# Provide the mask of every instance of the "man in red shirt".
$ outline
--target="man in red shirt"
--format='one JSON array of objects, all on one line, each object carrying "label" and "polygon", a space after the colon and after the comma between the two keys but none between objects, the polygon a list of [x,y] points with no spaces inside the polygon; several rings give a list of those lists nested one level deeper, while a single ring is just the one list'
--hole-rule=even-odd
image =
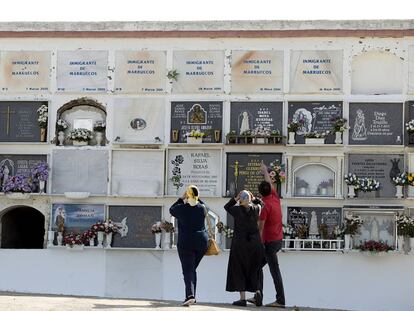
[{"label": "man in red shirt", "polygon": [[[283,283],[281,273],[279,267],[277,253],[282,247],[283,234],[282,215],[279,195],[274,188],[266,165],[262,162],[261,169],[262,173],[264,176],[264,181],[258,186],[259,193],[261,194],[264,205],[260,214],[259,221],[259,227],[261,238],[265,248],[265,258],[272,276],[276,292],[276,301],[265,306],[285,308],[285,300]],[[259,291],[263,291],[263,277],[259,283]]]}]

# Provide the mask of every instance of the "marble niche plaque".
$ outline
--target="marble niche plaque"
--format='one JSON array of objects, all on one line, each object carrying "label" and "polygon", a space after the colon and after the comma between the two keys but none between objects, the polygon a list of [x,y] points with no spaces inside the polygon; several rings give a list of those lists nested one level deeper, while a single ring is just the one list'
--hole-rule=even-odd
[{"label": "marble niche plaque", "polygon": [[[65,229],[65,232],[68,233],[72,232],[76,234],[81,234],[85,231],[91,228],[92,225],[99,221],[105,221],[105,204],[67,204],[55,203],[52,205],[51,218],[51,227],[53,231],[58,231],[58,227],[63,224]],[[55,240],[55,246],[57,243]]]},{"label": "marble niche plaque", "polygon": [[171,123],[170,143],[186,143],[186,133],[188,133],[192,130],[198,130],[204,133],[211,132],[203,138],[203,143],[221,143],[221,135],[223,119],[223,102],[171,102]]},{"label": "marble niche plaque", "polygon": [[113,240],[112,247],[133,248],[155,248],[155,239],[150,229],[153,224],[161,220],[162,206],[147,206],[125,205],[110,205],[108,208],[108,217],[117,224],[119,228],[121,228],[119,233],[113,235]]},{"label": "marble niche plaque", "polygon": [[409,76],[408,81],[409,79],[408,92],[410,93],[414,93],[414,46],[410,46],[409,49]]},{"label": "marble niche plaque", "polygon": [[[298,121],[303,120],[303,126],[297,131],[296,140],[296,144],[304,144],[305,142],[304,134],[311,132],[322,132],[331,131],[333,126],[332,118],[337,117],[342,117],[343,102],[288,102],[288,124],[292,121]],[[326,137],[325,144],[334,144],[335,138],[334,134],[330,134]]]},{"label": "marble niche plaque", "polygon": [[41,105],[46,104],[47,106],[47,102],[41,102],[37,101],[29,102],[25,101],[19,102],[0,102],[0,142],[41,142],[40,128],[37,121],[38,117],[37,111]]},{"label": "marble niche plaque", "polygon": [[223,93],[224,73],[224,51],[175,51],[173,54],[173,64],[174,68],[178,73],[177,81],[172,80],[172,91],[175,93]]},{"label": "marble niche plaque", "polygon": [[78,51],[58,51],[57,60],[57,91],[62,92],[107,92],[108,67],[108,51],[88,51],[80,50]]},{"label": "marble niche plaque", "polygon": [[163,99],[153,98],[116,98],[114,101],[114,127],[113,131],[116,142],[138,144],[164,142],[165,110],[165,102]]},{"label": "marble niche plaque", "polygon": [[207,197],[222,196],[222,186],[221,182],[222,178],[222,154],[220,149],[197,149],[192,150],[184,149],[169,149],[167,159],[167,195],[181,195],[189,185],[195,184],[199,189],[201,197]]},{"label": "marble niche plaque", "polygon": [[[227,153],[226,180],[226,196],[235,196],[242,190],[249,190],[254,194],[258,194],[258,186],[264,179],[260,170],[260,166],[262,161],[267,165],[277,160],[282,164],[282,153]],[[278,189],[279,193],[280,195],[280,189]]]},{"label": "marble niche plaque", "polygon": [[288,207],[287,212],[287,223],[293,227],[298,228],[302,225],[307,225],[309,229],[309,234],[314,236],[319,235],[319,226],[322,224],[326,224],[328,229],[328,234],[332,234],[333,229],[336,227],[341,227],[342,221],[342,208],[336,207]]},{"label": "marble niche plaque", "polygon": [[343,55],[342,51],[314,50],[316,51],[306,50],[300,50],[296,51],[291,51],[290,76],[290,93],[341,93],[343,90],[343,83],[342,79],[343,73]]},{"label": "marble niche plaque", "polygon": [[232,51],[231,66],[231,89],[232,93],[280,93],[283,89],[283,51]]},{"label": "marble niche plaque", "polygon": [[107,195],[108,165],[108,151],[86,150],[73,150],[54,150],[52,154],[53,156],[52,161],[53,165],[52,174],[52,194],[61,194],[67,192],[88,192],[94,195]]},{"label": "marble niche plaque", "polygon": [[395,186],[392,182],[392,177],[394,177],[405,170],[404,159],[404,154],[349,154],[348,159],[348,172],[356,174],[360,178],[373,178],[380,182],[380,190],[369,193],[358,192],[358,197],[365,198],[375,197],[382,198],[391,198],[395,197]]},{"label": "marble niche plaque", "polygon": [[47,162],[47,155],[30,155],[2,154],[0,157],[0,168],[7,166],[9,172],[9,176],[13,176],[18,174],[29,175],[32,169],[39,163],[43,161]]},{"label": "marble niche plaque", "polygon": [[131,196],[160,196],[163,194],[164,166],[164,153],[161,151],[138,151],[127,150],[123,151],[113,151],[112,156],[112,195]]},{"label": "marble niche plaque", "polygon": [[161,93],[165,92],[167,71],[166,68],[166,51],[117,51],[115,55],[115,61],[116,65],[115,70],[115,91],[121,93]]},{"label": "marble niche plaque", "polygon": [[44,51],[3,51],[0,55],[0,64],[1,90],[4,92],[35,92],[47,92],[50,88],[50,60],[51,56],[50,52]]},{"label": "marble niche plaque", "polygon": [[349,145],[403,145],[403,129],[404,125],[403,120],[403,103],[349,103],[349,124],[350,128],[349,133]]},{"label": "marble niche plaque", "polygon": [[283,118],[283,102],[231,102],[230,126],[230,130],[235,131],[239,134],[247,130],[254,131],[260,129],[271,131],[273,130],[277,130],[282,134]]}]

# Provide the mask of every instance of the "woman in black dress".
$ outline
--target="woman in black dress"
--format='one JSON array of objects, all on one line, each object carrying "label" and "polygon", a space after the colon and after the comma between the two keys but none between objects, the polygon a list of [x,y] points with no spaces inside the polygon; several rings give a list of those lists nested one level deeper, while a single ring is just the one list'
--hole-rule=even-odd
[{"label": "woman in black dress", "polygon": [[264,252],[259,232],[258,223],[261,201],[257,199],[252,200],[252,196],[250,192],[243,189],[236,198],[232,198],[224,207],[227,212],[234,217],[234,231],[228,264],[226,290],[230,292],[240,291],[240,300],[234,301],[232,305],[243,306],[247,305],[245,294],[246,291],[251,292],[256,292],[255,298],[255,302],[257,306],[262,306],[262,296],[258,288],[259,277],[263,261]]}]

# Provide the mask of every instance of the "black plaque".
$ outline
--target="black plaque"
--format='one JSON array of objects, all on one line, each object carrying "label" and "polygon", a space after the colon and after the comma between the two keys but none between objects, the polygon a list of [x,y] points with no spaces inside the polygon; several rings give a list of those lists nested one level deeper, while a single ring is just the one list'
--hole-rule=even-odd
[{"label": "black plaque", "polygon": [[270,131],[277,130],[282,134],[283,116],[283,102],[231,102],[230,126],[230,130],[234,131],[238,134],[247,130],[253,131],[259,128]]},{"label": "black plaque", "polygon": [[9,172],[9,176],[13,176],[18,174],[22,174],[27,176],[30,175],[32,169],[39,163],[43,161],[47,161],[47,155],[0,155],[0,167],[8,166]]},{"label": "black plaque", "polygon": [[297,228],[302,225],[306,225],[310,226],[313,218],[315,219],[318,227],[322,224],[326,224],[328,228],[328,233],[331,234],[335,226],[341,227],[342,219],[342,208],[336,207],[288,207],[287,223],[291,225],[292,227]]},{"label": "black plaque", "polygon": [[32,102],[0,102],[0,142],[40,142],[40,128],[37,122],[38,118],[37,109],[43,104],[48,104],[44,102],[34,101]]},{"label": "black plaque", "polygon": [[[278,159],[281,164],[282,160],[282,153],[227,153],[226,183],[226,196],[232,196],[237,195],[238,192],[242,190],[249,190],[254,194],[258,194],[258,185],[264,180],[260,168],[262,160],[267,165],[268,165]],[[278,189],[279,193],[280,195],[280,189]]]},{"label": "black plaque", "polygon": [[122,224],[122,222],[126,223],[127,229],[127,233],[125,237],[123,237],[118,233],[113,236],[113,247],[134,248],[155,248],[155,238],[151,231],[151,226],[158,221],[161,221],[161,214],[162,206],[131,206],[127,205],[123,206],[109,206],[109,218],[116,223]]},{"label": "black plaque", "polygon": [[373,178],[380,182],[380,190],[365,194],[359,190],[358,197],[365,198],[363,197],[369,198],[375,195],[374,197],[383,198],[391,198],[395,197],[395,186],[392,182],[392,178],[404,171],[404,154],[350,154],[348,158],[348,172],[356,174],[360,178]]},{"label": "black plaque", "polygon": [[[331,131],[333,127],[332,119],[336,117],[342,117],[342,110],[343,106],[342,102],[289,102],[288,117],[288,122],[303,120],[303,125],[296,134],[296,143],[301,144],[305,142],[304,134],[311,132],[322,132]],[[335,138],[335,134],[329,134],[324,142],[327,144],[334,144]]]},{"label": "black plaque", "polygon": [[350,127],[349,134],[349,145],[403,145],[403,103],[349,103],[349,123]]},{"label": "black plaque", "polygon": [[[410,122],[408,121],[414,120],[414,101],[410,101],[405,103],[405,123],[406,123]],[[414,133],[410,134],[408,134],[406,130],[404,129],[404,138],[405,144],[414,145]],[[404,125],[405,128],[405,124]]]},{"label": "black plaque", "polygon": [[[203,138],[203,142],[208,143],[221,143],[221,137],[223,114],[223,106],[222,102],[171,102],[171,131],[170,140],[171,142],[184,143],[186,142],[186,133],[188,133],[192,130],[197,130],[209,134]],[[178,141],[173,141],[173,131],[178,131]],[[218,136],[219,140],[215,140],[215,135],[214,131],[220,131]]]}]

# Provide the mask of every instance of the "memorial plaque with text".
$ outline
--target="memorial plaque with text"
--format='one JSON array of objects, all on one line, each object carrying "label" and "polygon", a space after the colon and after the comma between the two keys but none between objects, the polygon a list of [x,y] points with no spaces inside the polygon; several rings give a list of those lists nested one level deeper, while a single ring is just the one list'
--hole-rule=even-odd
[{"label": "memorial plaque with text", "polygon": [[18,174],[22,174],[26,176],[29,176],[33,168],[39,163],[43,161],[47,162],[47,155],[18,155],[14,154],[12,155],[6,154],[8,155],[2,154],[0,157],[0,168],[4,169],[7,165],[9,176],[13,176]]},{"label": "memorial plaque with text", "polygon": [[328,233],[332,234],[333,229],[336,227],[341,227],[342,221],[342,208],[328,207],[288,207],[287,223],[291,225],[292,227],[297,228],[303,225],[307,225],[309,229],[309,235],[319,235],[319,226],[322,224],[326,224],[328,228]]},{"label": "memorial plaque with text", "polygon": [[114,235],[113,236],[113,240],[112,247],[137,248],[155,248],[155,239],[150,229],[153,224],[162,219],[162,206],[145,206],[113,205],[108,207],[108,217],[120,227],[120,232]]},{"label": "memorial plaque with text", "polygon": [[254,194],[258,194],[258,185],[264,180],[260,168],[262,161],[268,166],[277,159],[282,164],[282,153],[227,153],[226,183],[226,196],[235,196],[242,190],[249,190]]},{"label": "memorial plaque with text", "polygon": [[[222,102],[171,102],[171,137],[170,142],[175,143],[186,143],[186,134],[193,130],[197,130],[210,135],[203,136],[203,142],[208,143],[221,143],[221,136],[223,117],[223,106]],[[177,131],[177,138],[173,131]],[[217,136],[215,131],[219,131]]]},{"label": "memorial plaque with text", "polygon": [[391,198],[395,197],[395,186],[392,182],[392,178],[400,173],[405,171],[404,158],[404,154],[349,154],[348,161],[348,172],[356,174],[360,178],[373,178],[380,182],[380,190],[365,194],[359,190],[358,197],[368,197],[372,196],[382,198]]},{"label": "memorial plaque with text", "polygon": [[173,84],[172,92],[176,93],[223,93],[224,73],[224,51],[175,51],[173,55],[173,65],[178,74],[177,81],[172,80]]},{"label": "memorial plaque with text", "polygon": [[47,102],[0,102],[0,142],[40,142],[40,128],[37,121],[38,117],[37,111],[42,104],[47,104]]},{"label": "memorial plaque with text", "polygon": [[51,56],[50,52],[42,51],[3,51],[0,56],[0,66],[1,88],[2,92],[35,92],[47,92],[50,88],[50,60]]},{"label": "memorial plaque with text", "polygon": [[231,70],[231,79],[232,85],[231,89],[232,93],[278,93],[283,91],[283,51],[232,51]]},{"label": "memorial plaque with text", "polygon": [[282,134],[283,118],[283,102],[231,102],[230,125],[230,130],[232,130],[239,134],[247,130],[259,133],[263,131],[271,132],[273,130],[277,130]]},{"label": "memorial plaque with text", "polygon": [[67,192],[90,192],[91,194],[102,195],[107,195],[108,169],[108,151],[86,150],[54,150],[52,154],[53,155],[52,184],[52,193],[57,194],[61,194]]},{"label": "memorial plaque with text", "polygon": [[195,149],[191,150],[185,149],[171,149],[168,151],[167,164],[167,195],[181,195],[189,185],[197,185],[200,191],[201,197],[209,196],[209,197],[222,195],[222,188],[221,184],[222,176],[222,171],[221,150],[217,149]]},{"label": "memorial plaque with text", "polygon": [[349,134],[349,145],[403,145],[403,129],[404,125],[403,120],[403,103],[349,103],[349,123],[350,127]]},{"label": "memorial plaque with text", "polygon": [[[336,117],[342,117],[343,102],[288,102],[288,124],[292,121],[303,121],[303,125],[297,132],[296,139],[296,143],[301,144],[305,143],[305,139],[303,135],[310,132],[322,132],[331,131],[333,127],[332,119]],[[330,134],[326,137],[325,144],[333,144],[335,140],[335,135]]]},{"label": "memorial plaque with text", "polygon": [[342,93],[343,60],[342,51],[320,51],[300,50],[300,51],[291,51],[290,78],[290,93]]},{"label": "memorial plaque with text", "polygon": [[166,68],[166,52],[162,51],[117,51],[115,58],[116,65],[115,68],[115,91],[121,93],[160,93],[165,92],[167,71]]},{"label": "memorial plaque with text", "polygon": [[81,51],[59,51],[57,58],[57,91],[62,92],[107,92],[108,63],[108,51]]},{"label": "memorial plaque with text", "polygon": [[[412,120],[414,120],[414,101],[410,101],[406,102],[404,107],[405,119],[405,124]],[[414,133],[409,134],[406,130],[404,133],[404,140],[406,144],[413,145],[414,143]]]}]

